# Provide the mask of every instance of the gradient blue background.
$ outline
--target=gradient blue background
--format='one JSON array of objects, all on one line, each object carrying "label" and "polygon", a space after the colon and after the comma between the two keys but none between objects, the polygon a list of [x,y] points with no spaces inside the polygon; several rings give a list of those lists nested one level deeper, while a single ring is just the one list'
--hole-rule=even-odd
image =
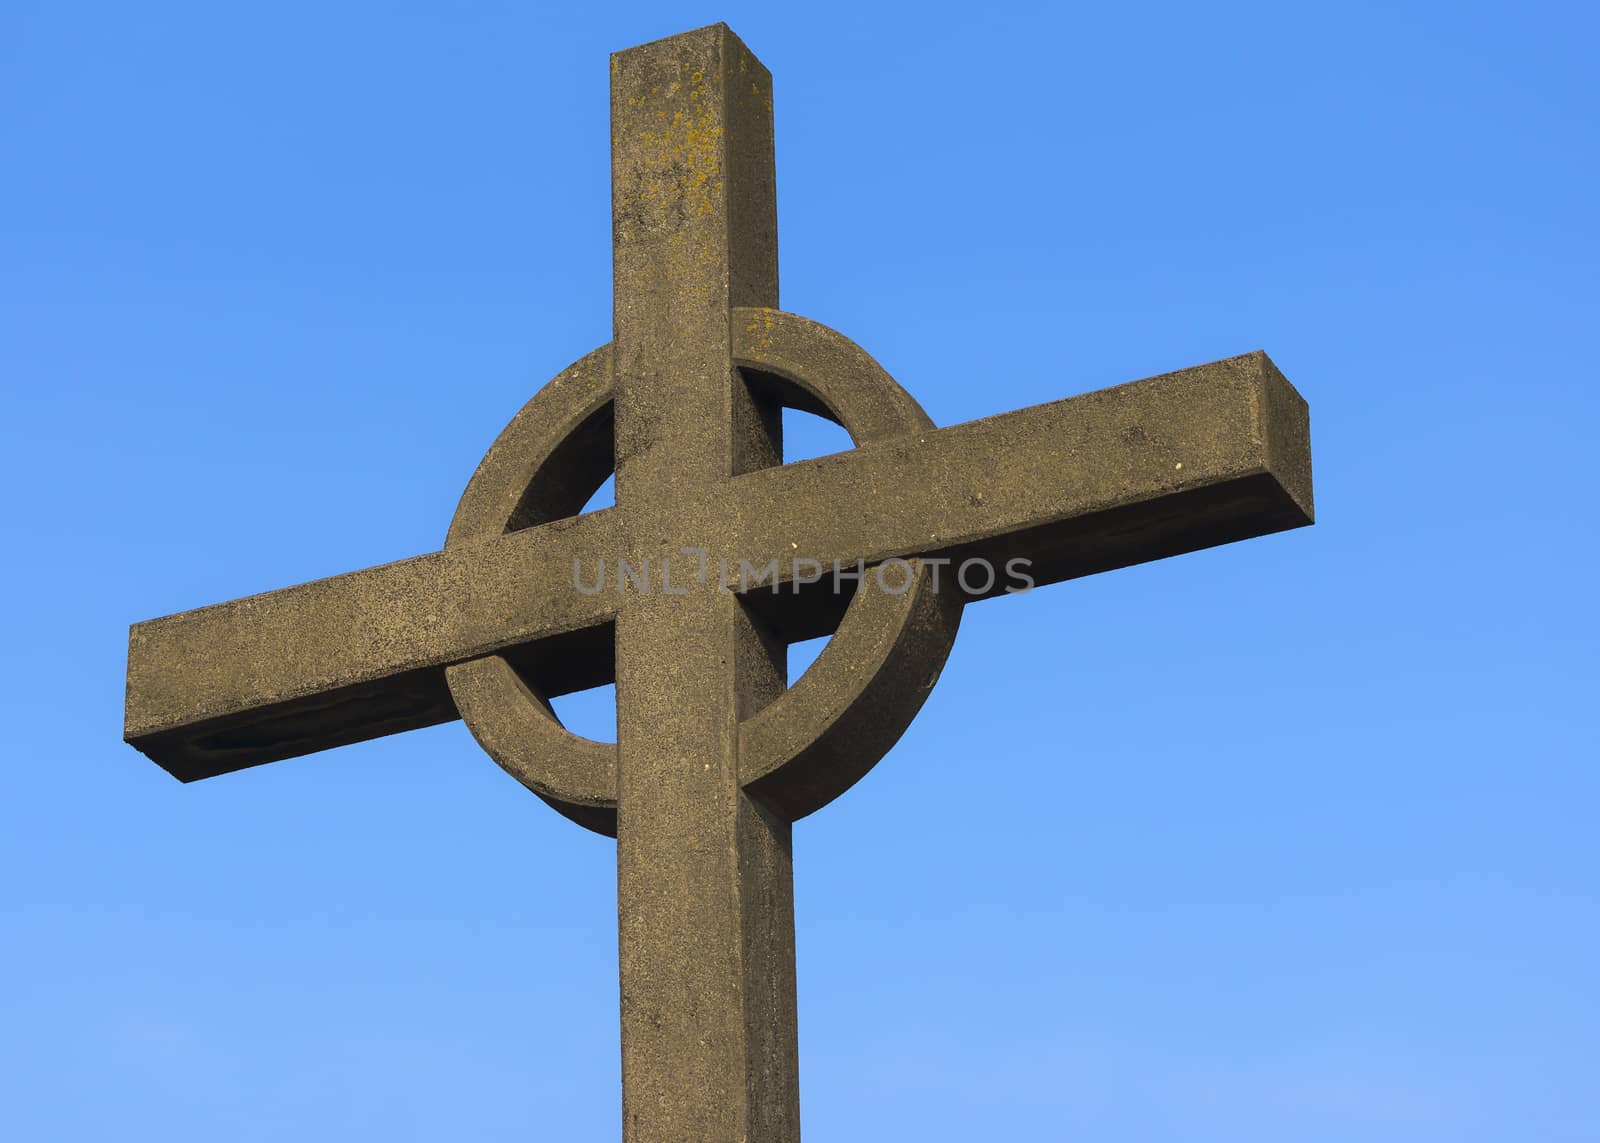
[{"label": "gradient blue background", "polygon": [[[0,13],[0,373],[3,377],[5,797],[0,802],[0,1136],[21,1140],[613,1140],[619,1132],[613,846],[555,816],[484,758],[459,723],[182,787],[119,741],[128,622],[436,549],[463,484],[503,423],[555,370],[610,336],[606,53],[725,17],[776,74],[784,305],[856,337],[947,424],[1264,347],[1312,402],[1320,525],[971,608],[944,680],[898,749],[849,795],[796,830],[804,1118],[811,1140],[1583,1141],[1600,1138],[1595,682],[1596,17],[1582,4],[1079,5],[1042,7],[590,5],[566,14],[514,3],[90,5],[9,2]],[[603,694],[563,706],[584,727],[604,721]]]}]

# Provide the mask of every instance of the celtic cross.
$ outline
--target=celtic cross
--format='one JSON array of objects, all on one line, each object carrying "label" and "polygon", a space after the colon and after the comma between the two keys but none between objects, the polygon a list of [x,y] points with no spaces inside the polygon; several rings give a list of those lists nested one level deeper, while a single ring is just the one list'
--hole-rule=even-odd
[{"label": "celtic cross", "polygon": [[[495,442],[465,490],[441,552],[134,625],[130,634],[125,738],[184,782],[460,717],[498,764],[569,818],[617,838],[625,1139],[632,1140],[796,1140],[799,1135],[790,824],[845,791],[889,749],[920,707],[949,652],[963,605],[1005,591],[1011,566],[1044,584],[1311,523],[1312,499],[1306,404],[1260,352],[941,430],[862,349],[832,330],[779,309],[771,88],[769,73],[725,26],[716,25],[620,52],[611,58],[614,335],[535,394]],[[809,461],[782,464],[782,408],[806,409],[843,425],[855,448]],[[593,742],[563,729],[548,700],[615,680],[616,743]],[[795,686],[786,685],[785,645],[831,632],[831,642]],[[615,507],[579,514],[593,491],[615,471]],[[817,572],[857,568],[854,579]]]}]

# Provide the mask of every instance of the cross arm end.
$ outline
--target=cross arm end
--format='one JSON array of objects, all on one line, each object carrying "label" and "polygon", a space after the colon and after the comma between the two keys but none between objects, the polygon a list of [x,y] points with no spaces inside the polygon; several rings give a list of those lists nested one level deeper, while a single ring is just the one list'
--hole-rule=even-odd
[{"label": "cross arm end", "polygon": [[445,666],[592,631],[601,643],[614,611],[614,599],[575,590],[574,561],[614,547],[611,514],[598,514],[464,545],[399,562],[135,624],[130,628],[124,739],[181,780],[188,781],[458,718],[445,681]]},{"label": "cross arm end", "polygon": [[1034,584],[1045,584],[1307,525],[1314,522],[1308,405],[1263,352],[1255,352],[972,422],[875,442],[844,453],[740,476],[752,550],[763,559],[777,558],[780,581],[797,577],[796,566],[916,557],[986,561],[997,570],[994,587],[967,591],[974,599],[1003,592],[1009,561],[1024,560]]}]

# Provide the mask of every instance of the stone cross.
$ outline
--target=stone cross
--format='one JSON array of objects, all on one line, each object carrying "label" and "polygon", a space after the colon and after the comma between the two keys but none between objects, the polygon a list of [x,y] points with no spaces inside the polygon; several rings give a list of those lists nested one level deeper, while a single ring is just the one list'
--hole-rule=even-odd
[{"label": "stone cross", "polygon": [[[861,348],[833,330],[779,309],[770,74],[725,25],[712,25],[611,56],[614,337],[552,379],[507,426],[470,480],[440,552],[138,624],[130,630],[125,739],[185,782],[461,717],[496,762],[567,817],[617,838],[625,1140],[793,1140],[799,1138],[791,825],[846,790],[890,748],[923,702],[952,644],[962,606],[1030,580],[1041,585],[1311,523],[1312,502],[1307,405],[1261,352],[940,430]],[[581,739],[560,726],[548,699],[615,680],[616,744]],[[856,447],[831,456],[782,464],[781,408],[803,408],[842,424]],[[786,644],[832,632],[832,641],[794,687],[786,686]],[[590,494],[615,470],[615,507],[579,515]],[[1069,320],[1037,304],[1029,326]]]}]

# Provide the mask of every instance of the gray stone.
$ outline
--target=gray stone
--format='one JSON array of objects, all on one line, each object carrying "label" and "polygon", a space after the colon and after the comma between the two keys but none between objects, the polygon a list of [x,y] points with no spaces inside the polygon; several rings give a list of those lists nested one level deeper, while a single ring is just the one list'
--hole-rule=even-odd
[{"label": "gray stone", "polygon": [[[496,440],[463,496],[441,552],[135,625],[130,634],[125,738],[183,781],[462,717],[497,763],[571,819],[618,838],[624,1130],[627,1140],[782,1140],[799,1138],[790,824],[844,792],[890,748],[924,701],[951,647],[963,605],[1019,584],[1013,566],[1040,585],[1311,523],[1312,495],[1307,406],[1264,354],[1255,353],[941,430],[866,353],[838,333],[779,309],[770,75],[727,27],[716,25],[617,53],[611,61],[615,338],[554,378]],[[781,465],[781,408],[788,405],[836,419],[857,447],[803,463]],[[617,744],[581,739],[559,725],[548,699],[615,679]],[[785,644],[832,631],[832,641],[796,687],[785,680]],[[579,516],[581,505],[614,468],[616,507]],[[865,568],[843,591],[832,570]]]}]

